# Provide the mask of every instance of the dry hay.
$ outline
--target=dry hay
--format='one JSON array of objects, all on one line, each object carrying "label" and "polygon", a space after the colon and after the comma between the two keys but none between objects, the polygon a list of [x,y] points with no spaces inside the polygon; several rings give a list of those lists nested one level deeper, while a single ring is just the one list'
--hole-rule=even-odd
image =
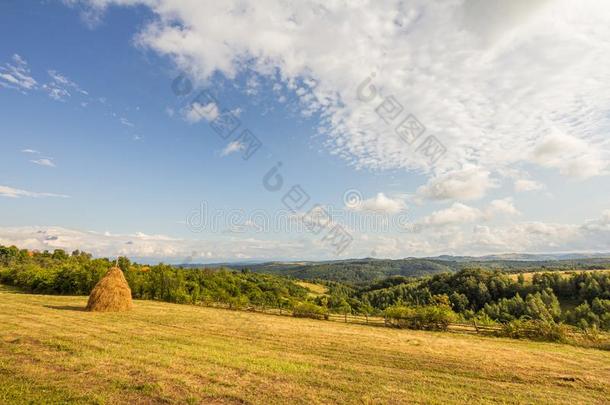
[{"label": "dry hay", "polygon": [[127,311],[132,308],[132,302],[131,291],[121,269],[117,267],[113,267],[108,272],[97,284],[91,293],[85,310],[99,312],[114,312]]}]

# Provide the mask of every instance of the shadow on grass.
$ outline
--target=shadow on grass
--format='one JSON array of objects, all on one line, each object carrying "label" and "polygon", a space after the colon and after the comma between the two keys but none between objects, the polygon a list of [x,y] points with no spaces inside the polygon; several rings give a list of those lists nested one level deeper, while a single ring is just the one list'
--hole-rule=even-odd
[{"label": "shadow on grass", "polygon": [[66,305],[62,306],[50,305],[44,305],[45,308],[53,309],[58,310],[75,311],[84,312],[86,307],[74,305]]},{"label": "shadow on grass", "polygon": [[22,290],[21,290],[15,287],[5,285],[1,285],[0,283],[0,292],[4,293],[15,294],[31,294],[26,291]]}]

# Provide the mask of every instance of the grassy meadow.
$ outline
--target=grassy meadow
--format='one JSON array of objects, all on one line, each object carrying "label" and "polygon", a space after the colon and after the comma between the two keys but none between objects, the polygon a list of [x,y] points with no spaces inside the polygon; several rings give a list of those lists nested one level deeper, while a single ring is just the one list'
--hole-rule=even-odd
[{"label": "grassy meadow", "polygon": [[481,337],[460,334],[409,331],[146,301],[136,301],[133,312],[117,314],[83,312],[87,297],[32,295],[1,289],[0,297],[0,403],[219,403],[455,403],[467,401],[485,403],[604,403],[610,395],[610,352],[556,344]]}]

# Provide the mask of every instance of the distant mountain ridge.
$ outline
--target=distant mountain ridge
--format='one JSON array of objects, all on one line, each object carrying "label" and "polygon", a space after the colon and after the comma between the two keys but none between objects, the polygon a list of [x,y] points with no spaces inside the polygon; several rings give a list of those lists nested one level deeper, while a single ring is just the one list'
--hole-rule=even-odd
[{"label": "distant mountain ridge", "polygon": [[610,259],[610,252],[605,253],[546,253],[542,254],[528,253],[510,253],[476,256],[443,255],[428,257],[409,257],[401,259],[386,259],[370,258],[317,261],[297,260],[293,261],[285,260],[273,260],[269,261],[261,260],[242,261],[236,262],[198,263],[182,263],[176,265],[181,267],[194,268],[239,267],[253,265],[275,265],[282,266],[305,265],[325,264],[358,261],[387,261],[410,260],[435,260],[460,262],[511,261],[554,261],[588,259]]},{"label": "distant mountain ridge", "polygon": [[610,254],[593,255],[564,253],[566,254],[514,254],[492,255],[477,257],[444,255],[432,258],[410,258],[393,260],[369,258],[314,262],[303,261],[297,262],[288,262],[284,261],[257,263],[233,263],[198,265],[192,263],[181,267],[196,268],[206,268],[225,267],[241,270],[246,269],[253,272],[273,274],[306,280],[320,280],[335,281],[354,284],[379,280],[393,276],[418,277],[447,272],[454,272],[466,268],[483,268],[510,272],[523,271],[602,269],[610,269]]}]

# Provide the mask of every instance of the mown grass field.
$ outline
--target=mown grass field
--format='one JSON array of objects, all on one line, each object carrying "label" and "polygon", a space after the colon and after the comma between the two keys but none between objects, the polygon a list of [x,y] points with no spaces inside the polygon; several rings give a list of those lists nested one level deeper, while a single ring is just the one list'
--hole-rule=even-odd
[{"label": "mown grass field", "polygon": [[0,403],[230,403],[443,403],[607,403],[610,396],[610,352],[563,345],[445,333],[409,331],[145,301],[136,301],[134,312],[119,314],[83,313],[86,297],[29,295],[0,289]]},{"label": "mown grass field", "polygon": [[[560,274],[564,277],[568,277],[569,275],[574,273],[591,272],[610,272],[610,269],[598,269],[594,270],[580,270],[558,271],[549,271],[549,273],[555,273]],[[541,274],[545,272],[524,272],[522,273],[510,273],[509,276],[512,280],[517,281],[520,274],[523,274],[525,282],[530,283],[532,280],[534,274]]]}]

